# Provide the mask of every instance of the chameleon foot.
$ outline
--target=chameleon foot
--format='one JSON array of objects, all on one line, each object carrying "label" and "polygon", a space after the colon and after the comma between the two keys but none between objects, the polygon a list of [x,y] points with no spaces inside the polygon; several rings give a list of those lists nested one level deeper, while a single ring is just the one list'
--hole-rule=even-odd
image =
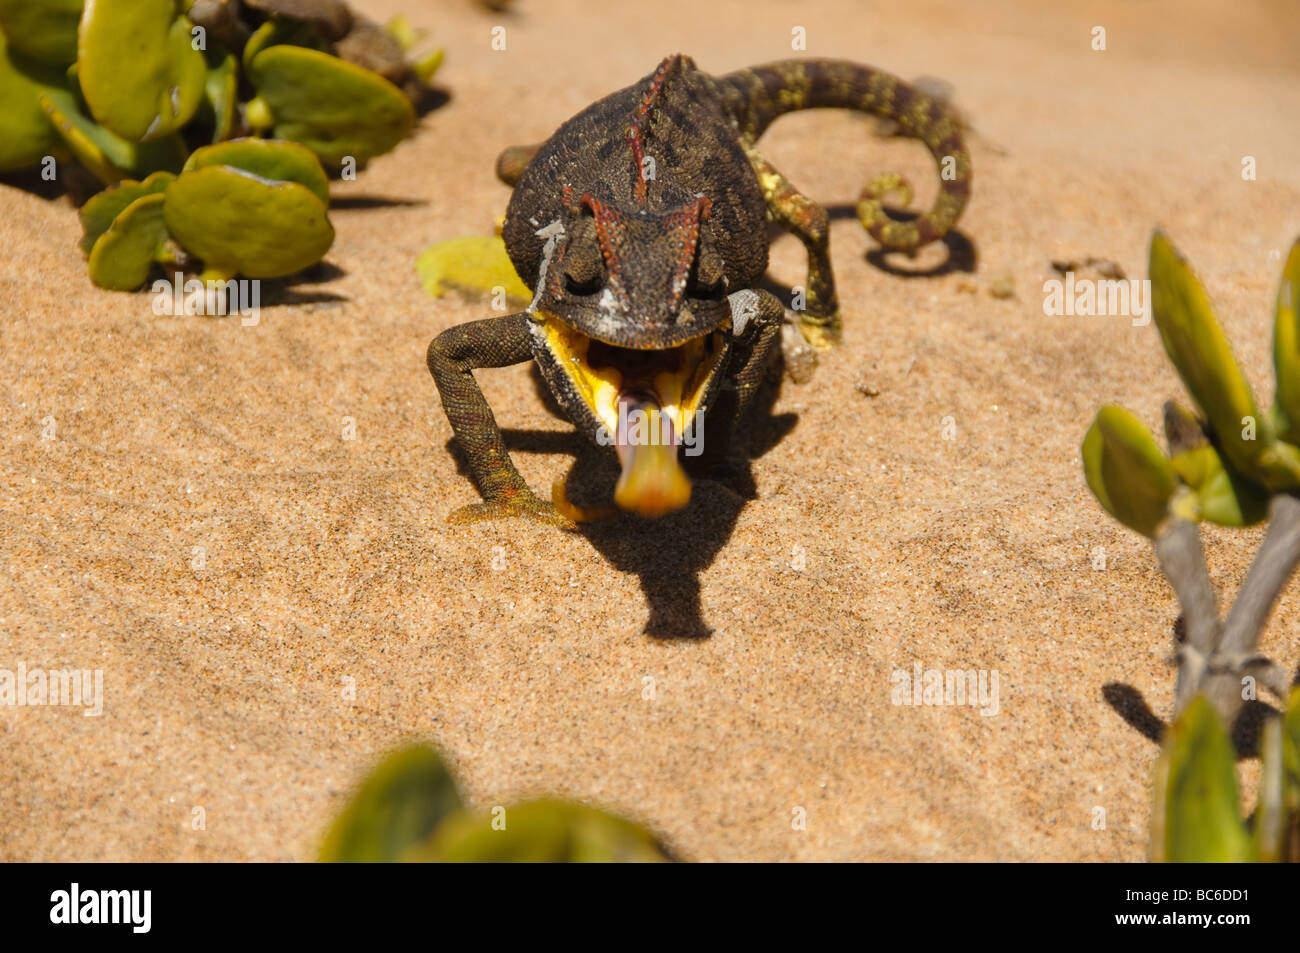
[{"label": "chameleon foot", "polygon": [[800,316],[799,327],[803,338],[813,347],[819,350],[828,350],[840,345],[842,338],[842,320],[838,311],[827,317],[815,317],[805,314]]},{"label": "chameleon foot", "polygon": [[552,485],[552,504],[556,511],[576,524],[607,520],[618,514],[618,508],[611,504],[585,506],[570,502],[567,497],[565,478],[557,478]]},{"label": "chameleon foot", "polygon": [[522,518],[568,530],[577,530],[574,521],[562,513],[553,504],[543,501],[529,491],[523,493],[487,502],[463,506],[456,509],[448,516],[448,523],[462,525],[508,518]]}]

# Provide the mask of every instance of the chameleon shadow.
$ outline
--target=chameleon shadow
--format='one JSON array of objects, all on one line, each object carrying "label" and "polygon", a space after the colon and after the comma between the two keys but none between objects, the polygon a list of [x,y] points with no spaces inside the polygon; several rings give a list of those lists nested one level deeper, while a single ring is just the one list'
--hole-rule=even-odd
[{"label": "chameleon shadow", "polygon": [[[970,237],[954,228],[943,236],[937,244],[942,244],[946,250],[944,258],[935,265],[917,269],[901,267],[896,261],[915,256],[876,247],[863,256],[875,268],[891,276],[908,279],[941,277],[953,273],[975,273],[978,262],[978,253]],[[768,274],[759,286],[775,295],[783,302],[793,301],[793,287],[777,281]],[[826,206],[831,220],[857,219],[856,206],[845,203]],[[913,213],[905,213],[886,208],[886,213],[895,221],[909,221],[918,217]],[[772,234],[784,234],[773,225]]]},{"label": "chameleon shadow", "polygon": [[[648,605],[644,634],[661,640],[697,640],[709,637],[714,629],[707,623],[699,575],[710,566],[733,533],[737,518],[747,501],[756,495],[751,462],[777,446],[798,422],[793,413],[772,414],[772,409],[779,392],[779,355],[772,375],[760,391],[729,448],[723,438],[706,429],[703,443],[707,453],[684,462],[693,484],[692,500],[684,510],[656,519],[646,519],[623,513],[609,520],[579,525],[578,532],[618,571],[636,575]],[[619,475],[618,465],[606,449],[594,446],[575,431],[502,430],[508,450],[515,452],[562,453],[574,457],[566,482],[569,498],[577,504],[592,505],[608,502]],[[562,415],[534,367],[539,396],[554,414]],[[454,439],[447,443],[463,473],[469,475]],[[719,405],[712,420],[726,420],[726,408]],[[707,451],[711,447],[722,447],[721,453]]]},{"label": "chameleon shadow", "polygon": [[[746,503],[758,495],[752,469],[753,461],[775,447],[797,424],[797,415],[771,413],[779,391],[780,376],[763,387],[734,437],[734,444],[727,447],[726,436],[706,427],[703,455],[685,459],[685,467],[693,483],[691,503],[681,511],[653,520],[622,513],[611,521],[582,525],[579,530],[614,568],[637,576],[649,610],[643,633],[659,640],[695,640],[708,638],[714,631],[705,613],[700,574],[709,568],[733,534],[737,520]],[[608,500],[620,472],[611,456],[588,444],[575,462],[571,476],[574,499],[585,501]],[[730,409],[720,402],[712,420],[726,420]]]},{"label": "chameleon shadow", "polygon": [[[953,228],[942,237],[937,244],[942,244],[946,250],[945,258],[935,265],[921,269],[903,268],[896,263],[900,258],[905,260],[915,256],[904,252],[896,252],[881,248],[875,248],[865,254],[866,260],[876,268],[892,276],[903,278],[925,278],[938,277],[956,272],[975,273],[978,262],[978,252],[972,239],[960,229]],[[849,203],[839,203],[827,207],[828,215],[832,221],[841,220],[857,220],[856,206]],[[900,222],[913,221],[919,217],[916,213],[902,211],[886,207],[885,212],[892,220]]]}]

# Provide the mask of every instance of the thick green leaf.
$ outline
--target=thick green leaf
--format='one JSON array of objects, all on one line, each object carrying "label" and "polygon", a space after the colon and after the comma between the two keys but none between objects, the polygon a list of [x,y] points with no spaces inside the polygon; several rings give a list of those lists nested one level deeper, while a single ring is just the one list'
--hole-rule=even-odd
[{"label": "thick green leaf", "polygon": [[1284,267],[1277,302],[1274,335],[1274,358],[1276,377],[1275,417],[1277,418],[1282,439],[1293,445],[1300,445],[1300,239],[1293,245]]},{"label": "thick green leaf", "polygon": [[78,28],[84,0],[0,0],[0,31],[9,38],[11,45],[22,53],[37,60],[60,66],[67,66],[76,60]]},{"label": "thick green leaf", "polygon": [[184,164],[184,171],[222,165],[243,170],[268,181],[293,181],[305,186],[325,204],[329,204],[329,184],[325,173],[315,154],[305,147],[290,141],[242,138],[197,149]]},{"label": "thick green leaf", "polygon": [[421,82],[428,84],[441,66],[444,60],[445,52],[444,48],[437,48],[426,56],[417,61],[414,65],[415,74]]},{"label": "thick green leaf", "polygon": [[185,159],[185,146],[177,134],[152,142],[140,144],[126,141],[80,113],[75,95],[66,90],[50,90],[40,94],[40,102],[49,121],[79,161],[106,184],[113,184],[131,175],[144,176],[156,171],[178,172]]},{"label": "thick green leaf", "polygon": [[1153,831],[1153,859],[1168,862],[1247,862],[1255,859],[1255,846],[1240,817],[1235,769],[1235,750],[1212,704],[1201,695],[1191,702],[1170,731],[1158,766]]},{"label": "thick green leaf", "polygon": [[320,856],[321,862],[392,862],[405,859],[425,844],[438,826],[449,815],[461,808],[461,799],[454,781],[439,755],[427,747],[413,746],[389,755],[361,785],[335,822],[325,839]]},{"label": "thick green leaf", "polygon": [[671,860],[651,833],[626,820],[593,808],[551,799],[543,799],[508,808],[496,815],[473,812],[462,812],[452,816],[437,829],[427,850],[420,852],[417,859],[441,862],[500,863],[555,863],[662,862]]},{"label": "thick green leaf", "polygon": [[89,271],[91,279],[97,286],[111,290],[131,291],[139,288],[145,281],[167,238],[167,232],[163,218],[163,193],[153,193],[138,198],[118,215],[95,243],[89,257]]},{"label": "thick green leaf", "polygon": [[101,235],[107,231],[119,214],[138,199],[146,195],[163,192],[174,178],[173,174],[166,172],[157,172],[143,181],[125,180],[100,192],[88,200],[78,212],[83,229],[83,237],[80,243],[82,250],[89,253]]},{"label": "thick green leaf", "polygon": [[416,268],[426,291],[434,297],[440,297],[453,289],[475,293],[491,294],[496,287],[503,288],[508,298],[517,305],[528,304],[533,295],[517,275],[502,239],[498,236],[468,236],[440,241],[424,250],[417,259]]},{"label": "thick green leaf", "polygon": [[164,212],[169,232],[187,251],[203,260],[209,272],[266,279],[290,274],[318,262],[332,245],[334,236],[325,205],[310,189],[295,182],[271,182],[244,171],[224,166],[213,166],[185,171],[167,188]]},{"label": "thick green leaf", "polygon": [[1196,492],[1200,518],[1219,525],[1238,527],[1253,525],[1266,518],[1269,495],[1267,490],[1255,483],[1225,468],[1218,451],[1207,443],[1172,458],[1171,464],[1181,479]]},{"label": "thick green leaf", "polygon": [[1168,513],[1169,502],[1177,487],[1177,476],[1152,436],[1138,420],[1122,408],[1107,405],[1101,409],[1085,437],[1081,450],[1087,483],[1099,501],[1116,519],[1146,536],[1153,537]]},{"label": "thick green leaf", "polygon": [[177,15],[175,0],[87,0],[79,31],[78,66],[82,91],[91,113],[99,123],[126,139],[137,142],[158,139],[177,130],[193,116],[203,98],[208,71],[203,54],[192,47],[192,24],[186,17]]},{"label": "thick green leaf", "polygon": [[4,34],[0,33],[0,105],[0,172],[18,171],[36,165],[47,155],[64,152],[62,139],[49,120],[40,102],[41,93],[67,87],[63,71],[56,67],[31,60],[7,46]]},{"label": "thick green leaf", "polygon": [[[1199,279],[1159,230],[1152,237],[1150,260],[1153,316],[1170,359],[1210,424],[1227,464],[1241,474],[1256,479],[1273,491],[1300,488],[1300,453],[1293,453],[1277,443],[1270,420],[1260,414],[1250,387],[1238,365]],[[1254,439],[1245,438],[1245,420],[1254,420]]]},{"label": "thick green leaf", "polygon": [[338,168],[346,156],[360,164],[393,148],[409,134],[415,122],[414,108],[401,90],[377,74],[318,51],[299,46],[281,44],[263,49],[252,58],[249,77],[258,94],[257,106],[249,105],[252,113],[264,108],[272,117],[275,137],[294,140],[313,150],[331,171]]}]

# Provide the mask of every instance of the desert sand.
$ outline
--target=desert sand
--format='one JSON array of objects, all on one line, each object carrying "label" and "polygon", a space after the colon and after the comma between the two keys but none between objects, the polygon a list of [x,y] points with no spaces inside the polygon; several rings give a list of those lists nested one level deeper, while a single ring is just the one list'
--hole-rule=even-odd
[{"label": "desert sand", "polygon": [[[8,860],[309,860],[352,784],[386,749],[413,737],[441,745],[475,805],[507,804],[545,791],[603,806],[649,823],[683,856],[698,860],[1140,860],[1146,855],[1150,776],[1173,690],[1170,628],[1178,608],[1146,542],[1108,518],[1083,484],[1078,446],[1097,406],[1119,401],[1156,428],[1162,401],[1181,392],[1154,330],[1122,317],[1046,316],[1042,298],[1052,259],[1101,258],[1142,279],[1150,232],[1162,226],[1202,276],[1261,399],[1271,401],[1270,318],[1283,254],[1300,231],[1300,15],[1290,2],[917,2],[517,3],[504,15],[465,1],[361,0],[377,19],[402,12],[448,49],[437,83],[451,95],[406,143],[333,191],[337,240],[324,268],[269,290],[260,321],[154,315],[150,296],[99,291],[88,280],[70,201],[0,184],[0,435],[0,666],[102,669],[105,707],[98,718],[67,708],[0,708],[0,858]],[[948,83],[971,128],[975,192],[952,247],[881,261],[853,216],[837,213],[831,238],[846,334],[806,384],[788,381],[748,431],[756,499],[701,481],[690,509],[660,522],[621,521],[570,534],[518,521],[453,528],[445,515],[478,497],[457,463],[423,354],[439,330],[493,312],[473,297],[428,298],[413,269],[417,253],[437,239],[490,232],[509,196],[492,172],[502,147],[544,139],[562,120],[680,50],[714,73],[792,56],[837,56]],[[924,205],[934,193],[934,165],[921,147],[840,112],[783,118],[764,139],[768,157],[810,195],[843,210],[875,172],[906,172]],[[541,493],[586,449],[541,401],[524,366],[479,374],[524,475]],[[923,667],[998,672],[998,711],[893,704],[891,674]],[[1237,586],[1261,533],[1208,531],[1207,556],[1220,587]],[[1262,648],[1291,667],[1296,664],[1295,588],[1284,596]],[[788,235],[772,248],[772,281],[802,283],[803,251]],[[791,52],[793,27],[806,28],[807,52]],[[490,49],[495,25],[506,27],[506,51]],[[1107,50],[1091,49],[1096,25],[1106,27]]]}]

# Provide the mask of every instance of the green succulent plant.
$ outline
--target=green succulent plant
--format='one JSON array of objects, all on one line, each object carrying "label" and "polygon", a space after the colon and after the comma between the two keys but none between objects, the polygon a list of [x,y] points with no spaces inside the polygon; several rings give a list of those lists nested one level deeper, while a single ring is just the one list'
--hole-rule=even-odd
[{"label": "green succulent plant", "polygon": [[[1274,322],[1274,353],[1277,382],[1275,405],[1262,416],[1250,386],[1237,363],[1200,282],[1162,233],[1156,232],[1150,247],[1152,315],[1167,353],[1200,411],[1196,413],[1172,401],[1165,404],[1164,423],[1168,457],[1136,417],[1115,406],[1101,408],[1081,447],[1085,480],[1103,507],[1120,522],[1154,540],[1160,566],[1179,598],[1188,638],[1178,645],[1179,677],[1174,710],[1181,713],[1196,693],[1208,694],[1221,718],[1231,722],[1243,703],[1242,680],[1249,676],[1284,698],[1288,682],[1284,671],[1254,651],[1281,588],[1300,563],[1300,448],[1293,442],[1300,419],[1300,295],[1300,240],[1293,246],[1284,267]],[[1204,563],[1197,523],[1208,522],[1230,527],[1250,526],[1268,519],[1270,529],[1226,618],[1220,621],[1216,595]]]},{"label": "green succulent plant", "polygon": [[[1084,478],[1103,507],[1120,522],[1152,539],[1160,567],[1178,597],[1183,625],[1176,646],[1178,668],[1174,721],[1158,768],[1151,852],[1154,859],[1173,861],[1300,860],[1300,689],[1292,690],[1287,671],[1259,654],[1256,647],[1277,598],[1300,564],[1300,455],[1295,442],[1300,411],[1300,307],[1300,240],[1295,243],[1284,267],[1274,323],[1275,405],[1261,418],[1254,394],[1234,358],[1201,283],[1159,231],[1152,239],[1150,261],[1153,317],[1167,352],[1200,413],[1170,400],[1163,410],[1168,457],[1137,418],[1115,406],[1102,407],[1082,441]],[[1266,721],[1260,739],[1262,773],[1258,806],[1249,828],[1240,818],[1230,727],[1259,684],[1287,704],[1284,716]],[[1204,521],[1230,527],[1249,526],[1268,519],[1268,530],[1226,616],[1221,619],[1217,596],[1206,565],[1197,524]]]},{"label": "green succulent plant", "polygon": [[1147,430],[1132,416],[1116,407],[1103,408],[1085,438],[1082,450],[1086,482],[1109,513],[1125,525],[1153,539],[1169,514],[1231,526],[1251,525],[1264,519],[1269,495],[1300,490],[1300,449],[1295,442],[1300,420],[1300,338],[1297,322],[1300,281],[1300,241],[1293,247],[1284,270],[1275,323],[1276,403],[1269,415],[1261,415],[1250,386],[1237,363],[1200,282],[1161,232],[1151,242],[1150,267],[1153,317],[1169,357],[1201,412],[1199,419],[1184,414],[1179,421],[1188,424],[1189,446],[1169,446],[1173,459],[1166,459]]},{"label": "green succulent plant", "polygon": [[110,189],[90,199],[81,213],[92,281],[105,288],[130,289],[145,283],[154,261],[187,268],[200,262],[206,278],[283,276],[313,264],[331,247],[334,235],[328,219],[328,174],[340,174],[390,150],[412,132],[417,102],[441,59],[441,50],[410,63],[405,52],[421,38],[403,18],[381,28],[334,0],[0,0],[0,174],[74,161]]},{"label": "green succulent plant", "polygon": [[545,798],[485,813],[465,807],[453,777],[435,749],[416,744],[389,755],[361,784],[332,825],[323,842],[319,857],[322,862],[660,862],[673,860],[652,833],[624,819],[591,807]]},{"label": "green succulent plant", "polygon": [[1241,818],[1235,767],[1236,753],[1225,727],[1208,698],[1197,695],[1170,729],[1157,767],[1151,845],[1152,860],[1170,862],[1300,862],[1300,689],[1294,690],[1285,714],[1266,723],[1261,736],[1261,768],[1257,805],[1252,818]]},{"label": "green succulent plant", "polygon": [[190,261],[202,261],[204,278],[223,281],[239,273],[254,278],[270,278],[294,273],[320,260],[332,245],[334,233],[328,219],[328,180],[314,153],[296,143],[243,138],[200,148],[188,157],[179,175],[158,171],[143,181],[125,180],[91,198],[81,209],[83,232],[82,247],[89,255],[91,279],[99,286],[113,290],[132,290],[145,283],[154,262],[176,265],[178,247]]}]

